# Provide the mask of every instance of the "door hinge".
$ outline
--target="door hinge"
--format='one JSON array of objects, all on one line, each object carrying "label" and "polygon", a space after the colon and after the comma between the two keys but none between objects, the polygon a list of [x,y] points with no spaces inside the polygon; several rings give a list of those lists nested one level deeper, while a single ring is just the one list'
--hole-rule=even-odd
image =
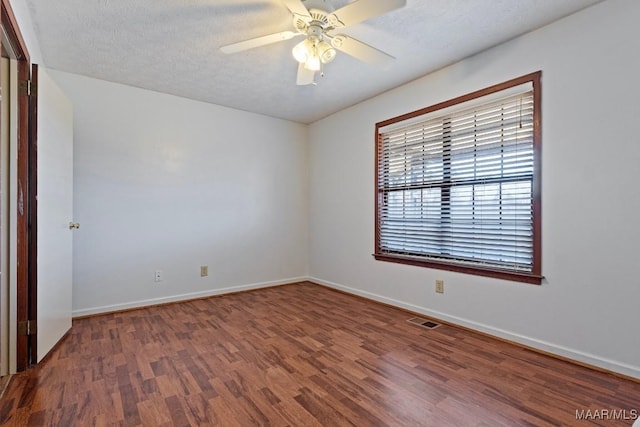
[{"label": "door hinge", "polygon": [[21,95],[32,96],[37,96],[37,85],[30,80],[21,80],[19,83],[19,91]]},{"label": "door hinge", "polygon": [[25,321],[22,321],[18,322],[17,333],[20,336],[24,336],[35,335],[37,331],[37,322],[34,320],[29,320]]}]

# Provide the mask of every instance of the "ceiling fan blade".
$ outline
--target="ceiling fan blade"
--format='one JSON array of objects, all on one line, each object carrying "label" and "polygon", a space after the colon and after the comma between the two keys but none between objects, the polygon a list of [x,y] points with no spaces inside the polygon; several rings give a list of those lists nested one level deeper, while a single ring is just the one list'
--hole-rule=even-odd
[{"label": "ceiling fan blade", "polygon": [[329,23],[335,27],[341,27],[351,25],[374,17],[405,6],[407,0],[357,0],[337,10],[328,16]]},{"label": "ceiling fan blade", "polygon": [[304,5],[301,0],[282,0],[282,2],[294,15],[298,15],[304,18],[306,18],[305,21],[311,21],[312,19],[307,9]]},{"label": "ceiling fan blade", "polygon": [[306,85],[313,84],[314,82],[315,71],[305,68],[303,63],[299,63],[297,77],[297,82],[296,80],[297,85]]},{"label": "ceiling fan blade", "polygon": [[372,65],[383,67],[391,63],[395,58],[388,54],[364,43],[356,39],[341,34],[331,38],[331,43],[333,47],[355,58]]},{"label": "ceiling fan blade", "polygon": [[220,47],[220,49],[223,53],[230,54],[254,48],[281,41],[288,40],[296,36],[304,34],[291,31],[283,31],[285,32],[276,33],[255,38],[232,44]]}]

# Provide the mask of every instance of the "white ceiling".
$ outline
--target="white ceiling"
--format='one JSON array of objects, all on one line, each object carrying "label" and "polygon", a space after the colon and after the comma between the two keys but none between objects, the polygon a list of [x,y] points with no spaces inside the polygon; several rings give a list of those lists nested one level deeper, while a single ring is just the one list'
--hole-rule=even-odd
[{"label": "white ceiling", "polygon": [[[290,11],[278,0],[27,0],[29,5],[46,66],[55,69],[304,123],[309,123],[521,34],[537,28],[595,3],[601,0],[409,0],[404,8],[340,30],[397,58],[387,69],[379,69],[360,62],[340,52],[335,60],[325,66],[325,76],[317,79],[317,86],[296,86],[297,64],[291,54],[291,48],[301,40],[294,39],[230,55],[219,52],[221,46],[263,35],[293,29]],[[349,0],[329,0],[335,8],[343,7]]]}]

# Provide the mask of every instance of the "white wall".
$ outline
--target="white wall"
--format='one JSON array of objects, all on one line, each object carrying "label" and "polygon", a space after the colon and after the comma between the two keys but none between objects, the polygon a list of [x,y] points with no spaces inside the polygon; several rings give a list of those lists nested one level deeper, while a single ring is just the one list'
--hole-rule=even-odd
[{"label": "white wall", "polygon": [[[308,220],[307,127],[291,122],[61,72],[51,73],[74,104],[74,215],[81,228],[74,234],[74,275],[73,300],[74,316],[299,280],[307,276]],[[200,277],[200,265],[209,266],[209,277]],[[154,282],[155,270],[163,271],[163,282]]]},{"label": "white wall", "polygon": [[[326,118],[310,127],[310,276],[319,282],[391,303],[629,375],[640,377],[640,281],[637,270],[638,261],[640,196],[637,185],[640,180],[640,141],[636,127],[640,112],[636,80],[640,73],[638,50],[640,3],[635,0],[610,0]],[[374,242],[374,123],[522,75],[543,69],[543,274],[547,277],[541,287],[443,271],[375,261],[372,257]],[[445,294],[434,294],[434,280],[445,280]]]}]

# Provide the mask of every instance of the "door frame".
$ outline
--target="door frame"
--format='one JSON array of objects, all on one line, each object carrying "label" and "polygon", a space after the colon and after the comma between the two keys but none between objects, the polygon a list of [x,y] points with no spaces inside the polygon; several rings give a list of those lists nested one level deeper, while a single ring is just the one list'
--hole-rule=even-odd
[{"label": "door frame", "polygon": [[[35,91],[18,89],[17,106],[17,192],[17,228],[16,232],[17,246],[17,271],[15,272],[17,281],[16,297],[17,303],[15,324],[36,319],[37,309],[37,292],[36,267],[37,242],[35,238],[37,227],[37,213],[35,209],[37,197],[37,164],[36,159],[37,147],[35,139],[37,121],[29,119],[33,111],[35,115],[36,100],[29,95]],[[31,66],[30,57],[9,0],[0,0],[1,27],[16,56],[18,83],[29,82],[31,78]],[[23,371],[37,362],[37,334],[22,335],[18,333],[16,339],[16,371]]]}]

